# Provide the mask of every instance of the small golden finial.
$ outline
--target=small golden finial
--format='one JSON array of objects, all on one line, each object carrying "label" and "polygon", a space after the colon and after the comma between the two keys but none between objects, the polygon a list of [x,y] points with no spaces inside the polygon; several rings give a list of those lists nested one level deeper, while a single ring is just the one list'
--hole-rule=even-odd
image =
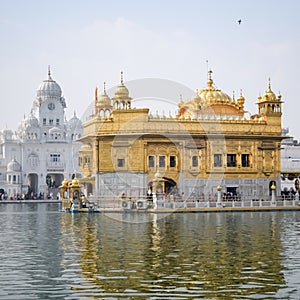
[{"label": "small golden finial", "polygon": [[242,89],[240,89],[240,95],[242,98]]},{"label": "small golden finial", "polygon": [[235,91],[233,89],[233,94],[232,99],[235,100]]},{"label": "small golden finial", "polygon": [[212,80],[212,76],[210,75],[214,72],[210,69],[208,71],[208,79],[211,80]]},{"label": "small golden finial", "polygon": [[269,76],[268,83],[268,91],[271,91],[271,80]]},{"label": "small golden finial", "polygon": [[214,72],[210,69],[208,71],[208,82],[207,83],[209,88],[211,88],[213,84],[212,75],[210,75]]},{"label": "small golden finial", "polygon": [[104,80],[103,87],[104,94],[106,94],[106,82]]},{"label": "small golden finial", "polygon": [[182,94],[179,95],[180,102],[183,102],[182,98]]},{"label": "small golden finial", "polygon": [[123,86],[123,71],[121,71],[121,83]]}]

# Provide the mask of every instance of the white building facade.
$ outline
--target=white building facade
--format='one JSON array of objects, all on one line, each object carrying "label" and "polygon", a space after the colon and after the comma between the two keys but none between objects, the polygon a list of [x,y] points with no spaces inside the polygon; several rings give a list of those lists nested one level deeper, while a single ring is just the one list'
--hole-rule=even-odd
[{"label": "white building facade", "polygon": [[65,117],[66,101],[62,94],[61,87],[52,79],[50,69],[48,70],[48,78],[41,83],[37,90],[36,97],[33,103],[31,111],[28,116],[24,116],[16,132],[8,129],[0,131],[0,194],[6,193],[7,197],[12,198],[24,196],[28,198],[55,198],[59,187],[64,178],[69,178],[79,171],[78,162],[81,143],[75,140],[81,137],[83,130],[82,122],[75,114],[68,122]]},{"label": "white building facade", "polygon": [[281,148],[281,188],[283,195],[290,195],[295,193],[297,188],[297,180],[299,184],[300,174],[300,143],[296,140],[291,137],[288,137],[289,130],[286,127],[283,131],[283,135],[287,137],[282,143]]}]

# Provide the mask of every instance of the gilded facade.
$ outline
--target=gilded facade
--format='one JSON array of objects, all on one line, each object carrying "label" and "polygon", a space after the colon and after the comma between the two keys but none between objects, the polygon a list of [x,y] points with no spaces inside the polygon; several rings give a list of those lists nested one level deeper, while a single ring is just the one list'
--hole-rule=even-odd
[{"label": "gilded facade", "polygon": [[221,185],[223,191],[233,195],[241,195],[257,197],[270,194],[270,187],[274,182],[277,187],[277,193],[280,193],[280,146],[283,138],[281,125],[282,107],[281,95],[275,95],[271,88],[270,80],[263,96],[258,97],[256,114],[246,117],[244,108],[245,100],[241,92],[238,98],[231,97],[214,86],[211,69],[208,73],[207,87],[197,90],[193,98],[186,101],[180,100],[178,104],[178,112],[176,116],[152,116],[147,108],[132,108],[132,100],[122,78],[113,98],[109,98],[104,87],[103,93],[98,96],[98,89],[95,90],[94,112],[88,121],[84,123],[84,135],[80,140],[83,144],[80,154],[80,167],[84,177],[81,181],[88,193],[92,193],[97,196],[118,196],[124,193],[129,196],[144,196],[148,192],[176,193],[184,197],[212,197],[216,192],[216,186]]}]

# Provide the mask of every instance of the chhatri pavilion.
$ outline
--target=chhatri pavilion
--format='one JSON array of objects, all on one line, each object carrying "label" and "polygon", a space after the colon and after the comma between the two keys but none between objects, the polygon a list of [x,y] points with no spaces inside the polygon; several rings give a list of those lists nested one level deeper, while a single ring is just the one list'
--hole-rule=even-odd
[{"label": "chhatri pavilion", "polygon": [[84,133],[80,140],[83,144],[80,151],[80,169],[84,176],[79,182],[84,185],[86,192],[101,197],[119,196],[123,194],[134,197],[146,196],[147,192],[158,193],[177,193],[185,197],[209,197],[215,194],[218,186],[222,186],[222,191],[231,195],[260,197],[270,195],[272,185],[276,185],[276,193],[280,195],[280,149],[282,138],[282,106],[281,95],[275,95],[271,88],[270,80],[263,96],[258,97],[256,114],[246,118],[245,99],[241,93],[237,99],[216,88],[212,78],[212,73],[210,69],[206,88],[197,91],[193,98],[186,101],[179,100],[177,116],[152,116],[148,108],[132,108],[132,99],[122,77],[120,85],[116,89],[114,95],[111,99],[105,89],[100,96],[96,87],[93,113],[84,124]]}]

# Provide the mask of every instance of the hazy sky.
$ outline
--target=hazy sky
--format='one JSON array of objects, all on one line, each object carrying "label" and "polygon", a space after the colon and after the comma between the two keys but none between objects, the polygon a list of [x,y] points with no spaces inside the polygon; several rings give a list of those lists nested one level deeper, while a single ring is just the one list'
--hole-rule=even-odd
[{"label": "hazy sky", "polygon": [[[270,1],[258,0],[218,1],[186,0],[182,1],[156,0],[147,1],[53,0],[49,1],[19,0],[0,0],[0,77],[1,107],[0,128],[10,128],[15,130],[25,114],[29,115],[38,85],[47,77],[47,67],[51,66],[52,78],[58,82],[62,89],[67,103],[67,118],[71,117],[75,111],[80,118],[93,99],[94,90],[97,85],[102,91],[103,81],[107,82],[108,89],[120,83],[120,70],[124,71],[124,82],[146,78],[156,78],[175,81],[193,90],[205,88],[207,79],[207,63],[213,71],[213,78],[216,86],[231,96],[233,89],[237,97],[241,88],[246,99],[245,107],[252,115],[257,112],[256,102],[259,94],[263,95],[267,88],[269,76],[272,89],[276,94],[281,93],[283,102],[283,126],[290,128],[290,134],[300,140],[299,117],[298,81],[300,77],[300,17],[300,0]],[[242,20],[241,24],[236,23],[238,19]]]}]

